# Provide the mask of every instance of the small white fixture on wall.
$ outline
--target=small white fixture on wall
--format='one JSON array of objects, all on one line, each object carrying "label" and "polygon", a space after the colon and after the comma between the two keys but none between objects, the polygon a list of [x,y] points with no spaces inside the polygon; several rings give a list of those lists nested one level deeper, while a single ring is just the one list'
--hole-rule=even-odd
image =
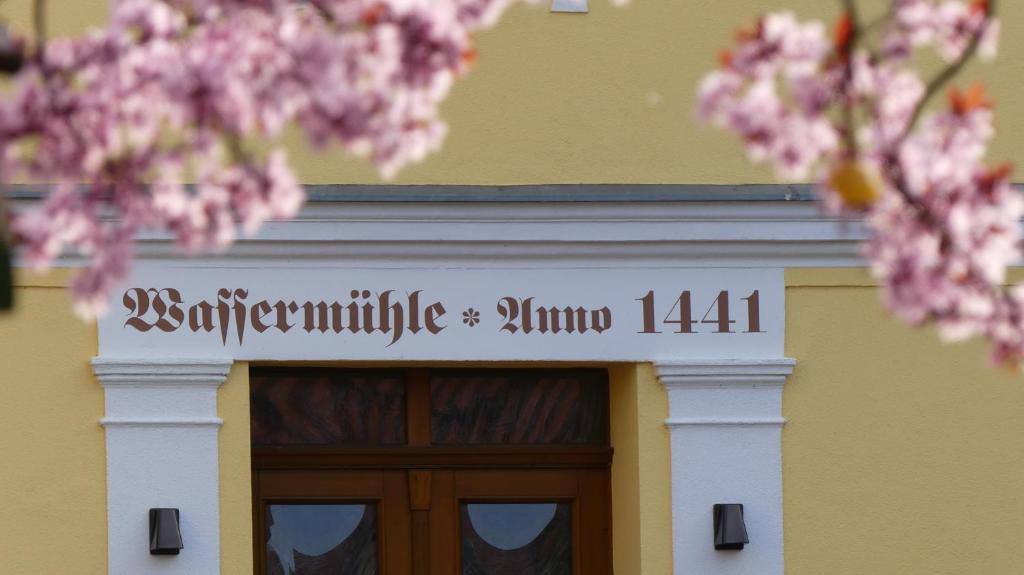
[{"label": "small white fixture on wall", "polygon": [[589,12],[587,0],[552,0],[551,12],[561,12],[584,13]]}]

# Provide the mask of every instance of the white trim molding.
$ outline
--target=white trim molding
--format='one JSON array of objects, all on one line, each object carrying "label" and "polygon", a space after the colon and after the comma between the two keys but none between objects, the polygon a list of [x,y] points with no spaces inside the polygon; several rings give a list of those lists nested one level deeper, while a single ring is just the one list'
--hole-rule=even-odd
[{"label": "white trim molding", "polygon": [[[225,252],[186,260],[167,233],[142,232],[135,245],[138,260],[178,266],[285,268],[296,266],[395,268],[435,267],[516,268],[613,267],[709,268],[864,267],[859,245],[870,235],[862,222],[824,215],[813,201],[811,189],[807,186],[585,185],[523,186],[305,186],[310,200],[292,220],[268,222],[255,237],[242,237]],[[13,194],[15,210],[30,209],[43,195],[42,190],[15,189]],[[57,266],[80,266],[85,260],[71,254],[56,261]]]},{"label": "white trim molding", "polygon": [[[107,463],[108,572],[158,574],[219,573],[220,565],[218,432],[222,420],[217,417],[217,390],[225,380],[232,364],[231,360],[218,358],[188,359],[97,357],[92,362],[96,377],[104,388],[106,412],[101,424],[105,427]],[[184,548],[179,556],[151,556],[148,545],[148,508],[171,507],[179,508]]]},{"label": "white trim molding", "polygon": [[[782,413],[782,388],[795,363],[791,358],[774,359],[742,359],[719,361],[671,361],[654,363],[659,378],[669,393],[669,418],[665,421],[671,432],[672,465],[673,553],[675,574],[712,573],[719,575],[784,575],[781,443]],[[712,508],[715,503],[743,503],[750,542],[743,551],[715,551],[713,544]]]}]

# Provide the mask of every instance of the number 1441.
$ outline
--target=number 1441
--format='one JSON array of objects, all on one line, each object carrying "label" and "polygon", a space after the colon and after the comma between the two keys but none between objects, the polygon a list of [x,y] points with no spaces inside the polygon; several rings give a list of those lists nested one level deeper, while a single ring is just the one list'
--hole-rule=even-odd
[{"label": "number 1441", "polygon": [[[697,324],[708,324],[714,326],[713,333],[734,333],[735,320],[730,316],[730,299],[728,290],[721,291],[700,319],[694,319],[691,290],[682,291],[661,323],[672,328],[674,333],[698,333]],[[747,297],[740,299],[746,303],[746,330],[742,333],[763,333],[760,324],[759,290],[755,290]],[[643,329],[639,333],[663,333],[657,329],[655,293],[652,289],[643,297],[636,300],[642,303]]]}]

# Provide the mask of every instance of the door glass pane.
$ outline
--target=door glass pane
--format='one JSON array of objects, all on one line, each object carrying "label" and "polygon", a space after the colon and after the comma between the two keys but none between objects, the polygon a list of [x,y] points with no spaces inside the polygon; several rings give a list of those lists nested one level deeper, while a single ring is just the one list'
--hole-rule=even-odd
[{"label": "door glass pane", "polygon": [[607,445],[608,392],[607,371],[596,369],[548,370],[433,370],[430,378],[432,442],[436,445],[567,444]]},{"label": "door glass pane", "polygon": [[491,504],[469,503],[460,505],[461,547],[461,575],[572,575],[571,557],[572,553],[571,505],[567,503],[513,503]]},{"label": "door glass pane", "polygon": [[253,446],[314,446],[392,445],[403,444],[406,438],[405,419],[405,385],[403,372],[390,370],[305,369],[255,368],[250,373],[251,399],[251,440]]},{"label": "door glass pane", "polygon": [[276,504],[267,506],[267,575],[322,575],[331,574],[376,575],[378,571],[376,506],[371,504],[317,505]]}]

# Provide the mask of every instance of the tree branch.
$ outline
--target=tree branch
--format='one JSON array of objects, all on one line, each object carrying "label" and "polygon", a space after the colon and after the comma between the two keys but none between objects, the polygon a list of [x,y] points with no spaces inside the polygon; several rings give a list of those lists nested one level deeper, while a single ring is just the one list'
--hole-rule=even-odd
[{"label": "tree branch", "polygon": [[0,245],[7,245],[9,246],[13,244],[13,237],[9,225],[9,220],[13,217],[13,213],[8,204],[7,193],[7,189],[6,185],[0,185]]},{"label": "tree branch", "polygon": [[316,10],[324,20],[326,22],[331,23],[335,23],[336,19],[334,14],[318,0],[310,0],[309,4]]},{"label": "tree branch", "polygon": [[[996,0],[989,0],[988,7],[985,19],[973,35],[968,45],[958,59],[946,67],[928,83],[925,92],[917,103],[909,121],[890,149],[886,161],[889,180],[908,206],[915,210],[923,220],[939,229],[944,238],[948,235],[926,206],[910,193],[906,183],[899,157],[899,149],[912,132],[930,101],[944,86],[958,74],[976,53],[982,38],[994,19]],[[852,5],[853,0],[844,0],[845,4]]]},{"label": "tree branch", "polygon": [[37,62],[41,67],[44,60],[45,46],[47,41],[46,26],[46,0],[34,0],[33,11],[33,23],[36,42],[36,55]]},{"label": "tree branch", "polygon": [[853,54],[860,39],[861,29],[861,24],[855,0],[843,0],[843,4],[846,15],[850,20],[851,26],[851,36],[847,47],[845,56],[843,82],[843,122],[844,138],[847,148],[846,153],[849,158],[857,158],[859,153],[854,124],[852,84],[853,86]]},{"label": "tree branch", "polygon": [[859,14],[857,6],[855,0],[842,0],[844,11],[849,15],[851,19],[855,24],[855,29],[859,27]]},{"label": "tree branch", "polygon": [[974,34],[963,52],[958,59],[946,67],[927,83],[924,93],[913,110],[911,117],[904,129],[896,140],[893,147],[897,149],[911,133],[916,126],[931,99],[950,81],[961,72],[966,65],[975,55],[986,32],[993,21],[996,10],[997,0],[989,0],[985,19]]},{"label": "tree branch", "polygon": [[892,10],[890,9],[884,13],[865,23],[861,27],[860,33],[863,36],[868,34],[884,24],[889,20],[892,15]]},{"label": "tree branch", "polygon": [[[967,65],[976,53],[983,37],[994,19],[995,9],[995,0],[990,0],[985,18],[958,59],[943,69],[927,84],[925,92],[916,105],[910,119],[890,150],[885,160],[887,176],[892,186],[909,208],[915,212],[922,222],[933,229],[939,239],[942,250],[953,249],[953,240],[949,231],[922,200],[911,193],[901,164],[898,151],[919,121],[930,100]],[[1024,312],[1021,302],[1004,286],[992,286],[981,271],[975,265],[969,265],[963,281],[991,291],[992,295],[1005,319],[1011,323],[1018,323]],[[933,313],[933,319],[941,319],[941,314]]]}]

